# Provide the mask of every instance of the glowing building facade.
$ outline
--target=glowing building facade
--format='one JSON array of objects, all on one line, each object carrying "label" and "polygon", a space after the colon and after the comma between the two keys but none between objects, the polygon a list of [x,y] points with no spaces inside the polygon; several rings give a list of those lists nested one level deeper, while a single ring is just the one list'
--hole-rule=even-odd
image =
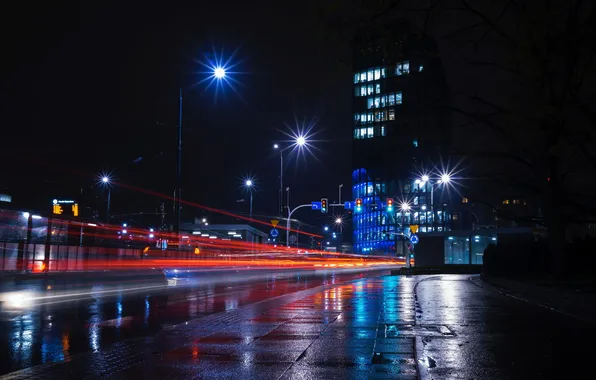
[{"label": "glowing building facade", "polygon": [[[440,180],[441,160],[449,155],[451,124],[447,109],[448,93],[443,70],[434,41],[427,37],[415,34],[407,23],[393,21],[388,26],[359,34],[362,39],[355,42],[353,84],[353,199],[362,199],[362,208],[353,212],[353,241],[354,251],[360,253],[392,254],[403,255],[408,245],[409,224],[418,224],[420,233],[450,230],[451,216]],[[387,210],[387,199],[394,199],[394,205]]]}]

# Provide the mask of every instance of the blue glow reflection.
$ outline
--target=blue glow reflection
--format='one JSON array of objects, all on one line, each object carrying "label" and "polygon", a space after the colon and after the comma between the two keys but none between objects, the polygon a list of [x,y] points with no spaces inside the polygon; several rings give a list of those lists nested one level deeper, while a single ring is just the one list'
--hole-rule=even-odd
[{"label": "blue glow reflection", "polygon": [[150,308],[149,296],[146,296],[145,300],[144,319],[144,323],[145,327],[148,327],[149,324]]},{"label": "blue glow reflection", "polygon": [[91,316],[89,320],[89,343],[90,347],[93,352],[98,352],[100,345],[100,335],[99,324],[102,319],[101,310],[99,306],[99,301],[97,298],[93,303],[89,305],[89,313]]}]

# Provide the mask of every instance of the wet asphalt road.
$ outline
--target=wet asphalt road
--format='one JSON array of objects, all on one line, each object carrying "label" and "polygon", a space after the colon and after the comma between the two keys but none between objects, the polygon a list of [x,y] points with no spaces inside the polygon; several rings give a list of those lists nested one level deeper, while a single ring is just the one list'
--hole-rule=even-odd
[{"label": "wet asphalt road", "polygon": [[[91,376],[119,379],[127,378],[284,379],[417,379],[546,379],[592,378],[591,361],[596,351],[592,343],[596,337],[595,325],[505,296],[486,286],[479,286],[464,275],[398,277],[376,272],[376,277],[336,272],[320,276],[288,276],[284,278],[256,280],[241,284],[171,289],[157,296],[143,295],[84,301],[67,305],[48,305],[2,321],[3,373],[37,364],[70,359],[68,363],[52,366],[39,366],[14,378],[80,378]],[[127,339],[142,336],[147,339]]]}]

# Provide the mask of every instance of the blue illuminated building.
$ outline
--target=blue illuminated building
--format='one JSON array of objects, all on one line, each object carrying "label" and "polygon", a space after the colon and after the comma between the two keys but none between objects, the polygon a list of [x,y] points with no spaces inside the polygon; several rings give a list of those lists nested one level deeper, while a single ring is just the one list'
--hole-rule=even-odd
[{"label": "blue illuminated building", "polygon": [[[418,224],[420,233],[447,231],[451,229],[451,214],[447,194],[439,182],[440,161],[448,156],[451,139],[451,121],[447,110],[448,94],[443,68],[434,41],[426,36],[414,33],[408,23],[394,20],[387,24],[358,34],[363,39],[355,41],[353,87],[353,199],[361,198],[363,203],[362,211],[353,213],[353,246],[355,252],[361,253],[402,255],[406,249],[410,224]],[[393,209],[388,212],[385,207],[388,197],[394,200]],[[429,178],[422,179],[422,174],[429,174]]]}]

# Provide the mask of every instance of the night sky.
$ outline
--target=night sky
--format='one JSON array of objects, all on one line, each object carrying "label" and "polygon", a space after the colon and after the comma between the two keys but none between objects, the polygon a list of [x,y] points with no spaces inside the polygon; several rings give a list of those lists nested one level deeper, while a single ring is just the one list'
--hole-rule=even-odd
[{"label": "night sky", "polygon": [[[254,195],[254,214],[273,214],[277,208],[279,157],[271,149],[273,142],[288,139],[285,133],[312,125],[314,156],[307,155],[287,164],[284,184],[291,187],[291,204],[306,203],[324,196],[336,198],[339,183],[349,184],[351,172],[351,82],[351,72],[337,48],[329,46],[329,39],[319,37],[320,21],[316,6],[301,1],[300,7],[272,2],[252,3],[238,2],[206,2],[195,8],[174,9],[152,5],[95,8],[89,5],[74,7],[53,4],[17,15],[23,32],[9,41],[11,70],[5,72],[3,102],[8,118],[4,120],[2,158],[12,160],[10,165],[2,165],[2,187],[16,199],[35,207],[55,196],[68,196],[94,184],[96,173],[107,170],[120,182],[171,195],[174,188],[178,88],[183,87],[184,126],[183,198],[222,209],[246,212],[249,205],[235,202],[247,197],[241,188],[241,178],[249,174],[255,177],[258,188]],[[228,88],[216,98],[214,88],[197,83],[206,76],[197,61],[205,61],[204,54],[223,52],[224,59],[234,54],[236,92]],[[150,211],[159,205],[159,201],[115,186],[113,193],[113,208],[120,212]]]},{"label": "night sky", "polygon": [[[3,118],[0,175],[0,191],[13,195],[14,203],[38,211],[54,197],[75,197],[82,192],[101,209],[106,195],[96,188],[97,173],[110,172],[117,182],[171,196],[174,192],[178,89],[184,89],[184,116],[183,199],[221,209],[247,214],[248,196],[242,188],[242,178],[252,174],[258,187],[254,195],[254,214],[267,218],[277,212],[279,157],[272,149],[272,143],[288,139],[286,133],[312,127],[312,154],[289,160],[284,175],[284,186],[291,186],[291,205],[317,200],[324,196],[337,199],[338,184],[343,184],[344,201],[351,191],[352,76],[349,33],[332,22],[346,17],[367,18],[372,13],[369,6],[349,6],[359,1],[324,3],[314,0],[297,3],[258,1],[202,2],[190,8],[145,4],[138,6],[104,3],[96,8],[90,5],[57,4],[15,7],[12,23],[2,26],[5,65],[1,106]],[[473,108],[468,99],[480,93],[498,103],[508,98],[510,80],[470,65],[471,61],[501,56],[490,34],[479,50],[469,42],[486,34],[486,29],[469,27],[479,21],[462,12],[440,10],[427,20],[421,11],[406,15],[418,31],[423,29],[437,41],[454,107]],[[198,61],[205,61],[205,54],[223,54],[224,60],[233,55],[235,90],[227,87],[216,96],[215,87],[199,82],[207,76]],[[115,185],[112,194],[113,213],[155,212],[162,199]],[[456,113],[453,124],[455,151],[484,146],[496,140],[484,131]],[[299,217],[318,225],[331,222],[331,217],[304,211]],[[477,160],[468,160],[459,165],[465,176],[474,177],[471,167]],[[465,179],[461,188],[464,195],[479,184]],[[201,216],[202,211],[185,208],[182,217]],[[485,171],[500,170],[481,164]]]}]

